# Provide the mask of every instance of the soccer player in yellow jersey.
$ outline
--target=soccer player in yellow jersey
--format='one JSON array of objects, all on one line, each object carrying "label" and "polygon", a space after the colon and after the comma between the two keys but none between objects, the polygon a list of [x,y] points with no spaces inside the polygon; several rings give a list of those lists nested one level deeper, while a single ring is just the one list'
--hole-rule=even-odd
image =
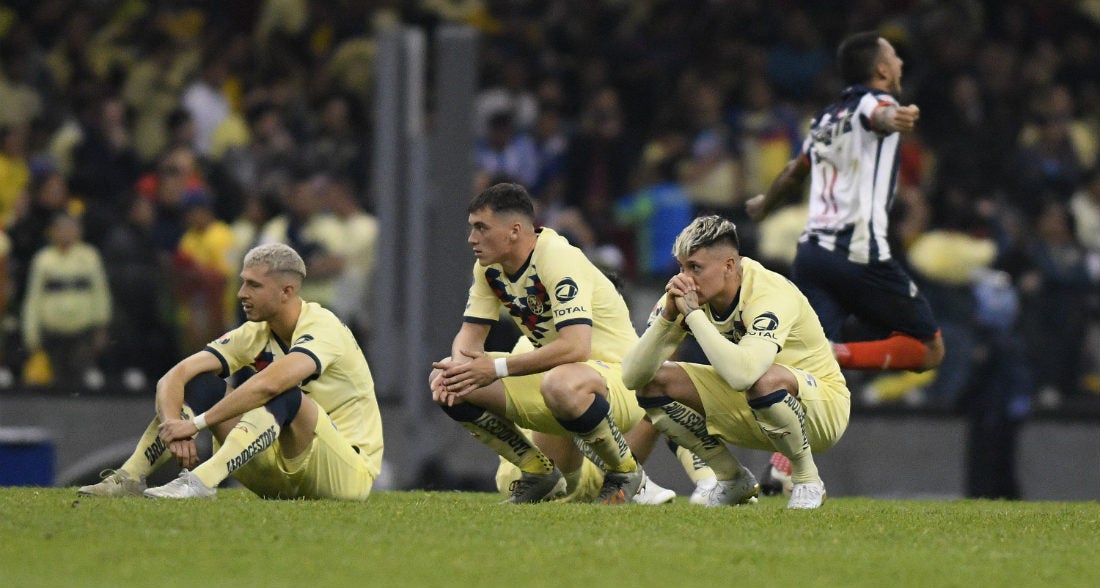
[{"label": "soccer player in yellow jersey", "polygon": [[[667,282],[666,293],[655,309],[645,332],[623,361],[624,384],[633,389],[653,424],[678,444],[691,450],[713,469],[718,480],[707,501],[708,506],[754,503],[760,489],[754,476],[734,458],[725,443],[753,449],[777,450],[791,460],[794,485],[788,508],[811,509],[822,505],[827,493],[811,454],[833,447],[849,424],[850,394],[819,321],[805,297],[786,278],[739,254],[739,241],[734,223],[714,215],[697,218],[677,236],[673,252],[682,270]],[[695,337],[711,365],[666,361],[688,333]]]},{"label": "soccer player in yellow jersey", "polygon": [[[645,475],[621,433],[636,424],[644,414],[621,379],[621,359],[637,338],[625,303],[612,282],[577,249],[549,228],[535,228],[533,202],[524,187],[514,184],[496,184],[475,197],[468,207],[469,241],[477,258],[462,325],[453,341],[450,357],[434,363],[430,381],[433,400],[478,439],[521,470],[508,502],[519,503],[538,502],[563,497],[567,484],[563,471],[580,475],[583,456],[571,441],[576,435],[601,459],[607,471],[597,500],[607,505],[631,502],[645,482]],[[535,349],[524,353],[488,355],[483,343],[503,306]],[[539,445],[519,427],[535,430]]]},{"label": "soccer player in yellow jersey", "polygon": [[[98,484],[79,488],[80,495],[121,496],[139,494],[155,498],[214,498],[218,484],[231,475],[262,498],[329,498],[366,500],[381,467],[383,441],[380,416],[368,363],[350,331],[328,309],[301,299],[298,292],[306,273],[305,263],[295,250],[284,244],[268,244],[251,249],[244,258],[238,297],[248,321],[172,367],[157,384],[156,414],[128,461]],[[144,477],[174,457],[183,468],[178,478],[158,488],[145,488]],[[191,470],[198,463],[194,439],[199,430],[210,427],[219,446],[209,459]],[[248,366],[256,373],[230,392],[218,376],[226,377]]]}]

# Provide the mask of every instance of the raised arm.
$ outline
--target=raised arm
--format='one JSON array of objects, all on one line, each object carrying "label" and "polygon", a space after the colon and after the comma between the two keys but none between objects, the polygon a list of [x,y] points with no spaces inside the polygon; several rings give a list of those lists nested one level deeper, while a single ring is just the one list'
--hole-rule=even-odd
[{"label": "raised arm", "polygon": [[769,187],[766,193],[757,195],[746,202],[746,211],[755,223],[762,220],[781,203],[798,193],[810,171],[810,164],[805,154],[801,154],[789,162]]},{"label": "raised arm", "polygon": [[919,107],[915,105],[904,106],[889,104],[885,104],[876,108],[873,112],[871,118],[873,128],[880,133],[885,134],[896,132],[910,132],[914,130],[920,115]]}]

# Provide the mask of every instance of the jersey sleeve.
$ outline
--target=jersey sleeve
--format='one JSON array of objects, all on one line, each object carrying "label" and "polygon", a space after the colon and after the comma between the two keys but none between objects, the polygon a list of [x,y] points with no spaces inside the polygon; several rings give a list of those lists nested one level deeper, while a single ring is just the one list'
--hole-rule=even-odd
[{"label": "jersey sleeve", "polygon": [[299,352],[309,356],[315,363],[315,372],[303,381],[303,385],[317,378],[329,367],[338,361],[347,350],[344,339],[339,336],[346,327],[333,316],[307,322],[307,323],[298,327],[295,332],[296,336],[287,353]]},{"label": "jersey sleeve", "polygon": [[778,349],[782,350],[800,314],[800,308],[796,292],[770,287],[756,295],[746,303],[743,312],[746,332],[742,339],[755,338],[773,343]]},{"label": "jersey sleeve", "polygon": [[895,98],[887,93],[866,93],[860,100],[857,107],[857,116],[862,126],[866,129],[882,135],[891,134],[888,132],[882,132],[874,128],[873,119],[873,114],[878,108],[886,106],[898,106],[899,104]]},{"label": "jersey sleeve", "polygon": [[578,255],[555,255],[545,275],[550,293],[549,299],[555,327],[559,330],[564,327],[579,324],[593,325],[592,312],[593,297],[596,286],[592,275],[584,270],[598,271],[587,259],[577,259]]},{"label": "jersey sleeve", "polygon": [[258,353],[263,350],[264,342],[260,336],[259,330],[252,328],[250,323],[246,323],[226,333],[206,346],[205,350],[213,354],[218,358],[222,365],[219,377],[227,377],[243,367],[250,365]]},{"label": "jersey sleeve", "polygon": [[467,303],[463,315],[463,321],[486,324],[498,321],[501,305],[500,300],[489,285],[484,269],[475,261],[473,271],[472,283],[469,290]]}]

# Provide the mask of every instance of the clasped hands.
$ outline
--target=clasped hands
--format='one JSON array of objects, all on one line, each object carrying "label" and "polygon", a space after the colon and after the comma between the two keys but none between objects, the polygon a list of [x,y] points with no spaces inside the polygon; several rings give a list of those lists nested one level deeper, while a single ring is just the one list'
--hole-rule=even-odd
[{"label": "clasped hands", "polygon": [[475,390],[488,385],[497,379],[493,358],[484,352],[462,350],[460,359],[449,358],[432,363],[433,368],[439,371],[430,384],[432,392],[433,401],[439,404],[453,405],[455,401]]},{"label": "clasped hands", "polygon": [[190,468],[198,463],[198,454],[194,439],[198,432],[197,428],[191,420],[177,419],[166,419],[158,426],[158,435],[168,448],[170,452],[175,458],[180,467]]},{"label": "clasped hands", "polygon": [[662,317],[671,322],[676,320],[678,316],[685,316],[700,307],[698,300],[697,287],[692,278],[681,273],[672,277],[667,283],[665,289],[666,294],[662,312]]}]

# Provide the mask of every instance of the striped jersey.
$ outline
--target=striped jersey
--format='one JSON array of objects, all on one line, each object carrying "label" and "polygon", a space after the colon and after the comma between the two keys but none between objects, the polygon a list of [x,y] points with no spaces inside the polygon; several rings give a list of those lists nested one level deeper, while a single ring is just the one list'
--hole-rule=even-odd
[{"label": "striped jersey", "polygon": [[898,106],[897,100],[887,92],[856,84],[845,89],[840,100],[827,107],[813,119],[809,133],[803,144],[802,155],[808,158],[812,175],[809,199],[809,217],[800,241],[811,241],[828,250],[843,254],[852,262],[863,263],[889,260],[891,256],[887,240],[888,212],[893,200],[898,171],[900,134],[895,132],[884,134],[873,129],[872,114],[879,106]]}]

